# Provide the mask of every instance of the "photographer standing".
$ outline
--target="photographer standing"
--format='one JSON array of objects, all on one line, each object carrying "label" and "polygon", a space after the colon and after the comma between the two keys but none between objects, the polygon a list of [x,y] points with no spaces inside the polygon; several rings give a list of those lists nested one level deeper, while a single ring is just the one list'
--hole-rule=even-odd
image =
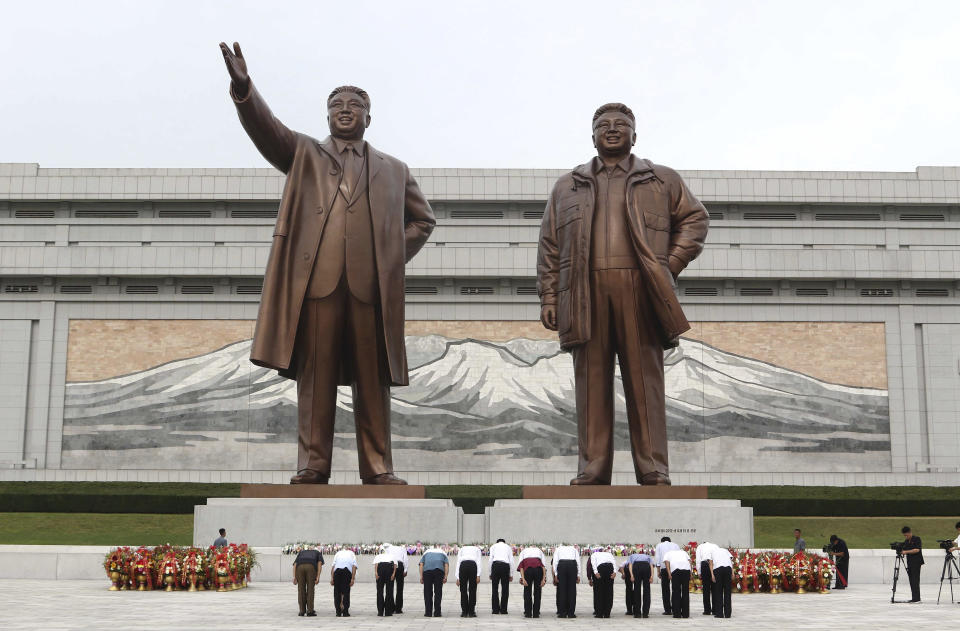
[{"label": "photographer standing", "polygon": [[960,522],[955,523],[955,529],[957,530],[958,534],[957,538],[954,542],[954,546],[950,548],[949,552],[955,552],[960,550]]},{"label": "photographer standing", "polygon": [[844,589],[849,583],[849,576],[848,572],[849,564],[849,550],[845,541],[835,534],[830,537],[830,554],[834,559],[837,575],[834,588],[836,590]]},{"label": "photographer standing", "polygon": [[921,602],[920,591],[920,576],[921,568],[924,563],[921,539],[913,535],[909,526],[904,526],[901,531],[904,537],[903,553],[906,557],[907,565],[907,571],[912,595],[910,603],[917,603]]}]

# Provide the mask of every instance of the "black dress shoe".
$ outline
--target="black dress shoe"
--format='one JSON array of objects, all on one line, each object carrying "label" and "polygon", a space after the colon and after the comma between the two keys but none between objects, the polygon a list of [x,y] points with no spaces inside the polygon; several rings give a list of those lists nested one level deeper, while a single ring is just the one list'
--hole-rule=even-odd
[{"label": "black dress shoe", "polygon": [[570,619],[574,619],[578,617],[574,614],[571,614],[567,617]]},{"label": "black dress shoe", "polygon": [[383,473],[372,477],[361,480],[364,485],[407,485],[407,482],[397,477],[392,473]]},{"label": "black dress shoe", "polygon": [[298,616],[305,616],[305,612],[300,612],[299,611]]},{"label": "black dress shoe", "polygon": [[461,617],[465,617],[463,618],[467,617],[467,613],[466,612],[462,612],[460,616]]},{"label": "black dress shoe", "polygon": [[560,618],[566,618],[568,617],[564,614],[558,614],[557,617]]},{"label": "black dress shoe", "polygon": [[299,472],[290,479],[290,484],[328,484],[329,475],[310,470],[304,470]]},{"label": "black dress shoe", "polygon": [[310,611],[305,615],[308,617],[316,617],[317,615],[316,611]]},{"label": "black dress shoe", "polygon": [[342,613],[338,612],[336,613],[336,617],[342,617]]},{"label": "black dress shoe", "polygon": [[534,618],[539,618],[540,616],[540,614],[539,613],[535,613],[531,616]]},{"label": "black dress shoe", "polygon": [[524,613],[524,617],[527,618],[531,618],[532,616],[532,614],[526,613]]},{"label": "black dress shoe", "polygon": [[352,615],[348,614],[350,613],[345,611],[342,615],[344,617],[349,617]]},{"label": "black dress shoe", "polygon": [[473,618],[477,617],[477,614],[473,612],[471,612],[467,614],[467,617]]},{"label": "black dress shoe", "polygon": [[645,613],[643,614],[642,615],[643,618],[648,618],[649,616],[649,614],[647,613]]}]

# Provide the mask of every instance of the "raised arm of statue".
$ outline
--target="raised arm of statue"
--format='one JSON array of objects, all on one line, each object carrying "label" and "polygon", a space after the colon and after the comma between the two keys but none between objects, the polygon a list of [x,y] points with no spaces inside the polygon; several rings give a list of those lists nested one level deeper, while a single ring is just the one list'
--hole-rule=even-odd
[{"label": "raised arm of statue", "polygon": [[259,151],[274,167],[286,174],[292,163],[297,143],[297,134],[281,123],[273,114],[250,80],[245,59],[238,43],[234,42],[233,51],[222,41],[220,46],[228,72],[231,78],[231,96],[236,106],[241,123]]}]

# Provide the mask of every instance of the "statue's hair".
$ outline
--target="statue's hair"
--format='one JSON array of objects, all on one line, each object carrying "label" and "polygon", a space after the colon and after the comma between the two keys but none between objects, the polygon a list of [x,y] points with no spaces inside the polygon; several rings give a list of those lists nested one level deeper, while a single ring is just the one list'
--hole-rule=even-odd
[{"label": "statue's hair", "polygon": [[328,97],[327,102],[328,105],[333,98],[338,94],[346,92],[351,92],[356,94],[361,97],[368,111],[370,110],[371,105],[368,93],[362,89],[356,86],[344,85],[335,88]]},{"label": "statue's hair", "polygon": [[617,111],[622,113],[629,117],[631,121],[635,124],[635,116],[631,109],[623,103],[608,103],[599,107],[596,111],[593,117],[593,122],[595,123],[603,113],[610,111]]}]

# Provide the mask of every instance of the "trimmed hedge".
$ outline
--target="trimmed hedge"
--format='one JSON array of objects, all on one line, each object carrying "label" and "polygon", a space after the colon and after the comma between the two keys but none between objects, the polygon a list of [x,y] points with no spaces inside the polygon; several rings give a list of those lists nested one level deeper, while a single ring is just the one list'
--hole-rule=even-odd
[{"label": "trimmed hedge", "polygon": [[[707,495],[712,499],[739,499],[759,516],[960,516],[960,487],[886,487],[710,486]],[[241,484],[148,483],[132,482],[0,482],[0,512],[192,514],[195,505],[205,504],[208,497],[239,497]],[[450,498],[468,514],[481,514],[498,499],[516,499],[522,496],[522,487],[517,485],[432,485],[425,488],[427,498]]]},{"label": "trimmed hedge", "polygon": [[712,499],[740,499],[743,505],[753,507],[755,515],[774,516],[941,516],[960,515],[960,487],[922,487],[914,486],[892,487],[825,487],[769,486],[738,487],[730,486],[710,486],[707,495]]},{"label": "trimmed hedge", "polygon": [[0,512],[118,513],[169,514],[193,514],[195,505],[205,504],[208,497],[240,497],[240,484],[142,483],[114,482],[0,482]]}]

